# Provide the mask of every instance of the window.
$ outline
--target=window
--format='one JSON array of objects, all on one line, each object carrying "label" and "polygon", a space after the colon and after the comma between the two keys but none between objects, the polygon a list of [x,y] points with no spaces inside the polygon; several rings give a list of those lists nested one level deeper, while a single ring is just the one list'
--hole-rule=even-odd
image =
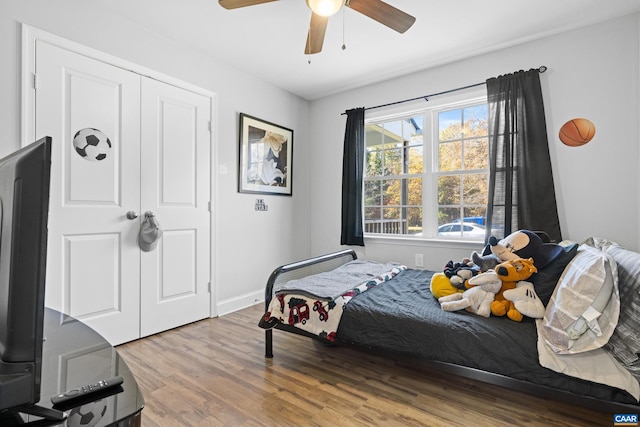
[{"label": "window", "polygon": [[365,172],[363,197],[365,234],[373,234],[473,240],[483,240],[488,188],[488,110],[485,98],[453,104],[436,106],[418,111],[390,116],[368,119],[365,125]]},{"label": "window", "polygon": [[365,233],[400,234],[419,234],[422,230],[423,208],[422,204],[423,164],[423,149],[422,126],[423,116],[415,116],[391,121],[366,124],[365,144],[366,148],[365,161],[365,180],[364,185]]}]

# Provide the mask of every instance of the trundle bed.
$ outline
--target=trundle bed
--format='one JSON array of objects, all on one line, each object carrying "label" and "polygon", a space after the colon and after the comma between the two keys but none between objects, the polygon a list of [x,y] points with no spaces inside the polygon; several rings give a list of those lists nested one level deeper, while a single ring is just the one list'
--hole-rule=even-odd
[{"label": "trundle bed", "polygon": [[[540,337],[541,320],[527,319],[517,323],[504,317],[483,317],[464,311],[446,312],[432,295],[429,286],[433,271],[409,269],[404,266],[359,260],[354,250],[345,250],[281,266],[275,269],[268,280],[265,291],[265,312],[258,325],[265,329],[265,357],[273,357],[273,328],[340,345],[354,346],[364,351],[401,359],[407,359],[421,366],[533,394],[593,408],[603,412],[640,413],[638,377],[640,337],[640,255],[605,240],[592,238],[585,243],[607,253],[616,263],[620,305],[618,325],[609,342],[601,348],[577,354],[558,355],[544,346]],[[547,302],[563,271],[575,256],[578,244],[565,247],[561,256],[530,278],[543,301]],[[358,286],[351,287],[349,280],[357,280]],[[357,278],[343,279],[343,275],[353,275]],[[328,284],[328,290],[321,289]]]}]

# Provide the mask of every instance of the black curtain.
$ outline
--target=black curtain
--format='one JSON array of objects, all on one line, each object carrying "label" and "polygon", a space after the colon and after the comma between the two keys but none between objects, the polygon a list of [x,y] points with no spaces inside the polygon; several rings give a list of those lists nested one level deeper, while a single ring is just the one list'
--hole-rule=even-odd
[{"label": "black curtain", "polygon": [[355,245],[364,246],[363,231],[362,204],[363,171],[364,165],[364,143],[365,133],[364,120],[365,108],[357,108],[346,111],[347,117],[344,142],[342,191],[342,212],[341,245]]},{"label": "black curtain", "polygon": [[[549,150],[543,102],[538,69],[531,69],[486,80],[489,110],[489,143],[490,166],[489,193],[487,212],[487,239],[491,235],[503,237],[519,229],[525,229],[535,231],[545,231],[553,241],[558,242],[562,240],[558,216]],[[499,236],[497,230],[503,230],[503,235]]]}]

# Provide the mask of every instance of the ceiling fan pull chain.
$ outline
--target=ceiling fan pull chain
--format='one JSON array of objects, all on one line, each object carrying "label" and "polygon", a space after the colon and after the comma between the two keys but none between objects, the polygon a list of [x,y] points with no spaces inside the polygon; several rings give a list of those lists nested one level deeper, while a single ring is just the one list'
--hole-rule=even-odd
[{"label": "ceiling fan pull chain", "polygon": [[308,64],[311,64],[311,51],[310,53],[311,47],[311,17],[313,16],[313,12],[310,12],[310,21],[307,40],[307,51],[309,52],[308,55]]},{"label": "ceiling fan pull chain", "polygon": [[[343,26],[342,30],[343,34],[343,39],[342,50],[346,50],[345,35],[345,31],[346,23],[345,25],[346,20],[345,9],[347,9],[343,7],[342,10]],[[347,2],[348,4],[348,1]]]}]

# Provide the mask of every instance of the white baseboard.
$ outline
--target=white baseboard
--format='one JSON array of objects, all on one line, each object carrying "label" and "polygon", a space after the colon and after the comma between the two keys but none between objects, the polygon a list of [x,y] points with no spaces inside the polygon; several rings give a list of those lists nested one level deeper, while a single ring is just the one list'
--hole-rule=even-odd
[{"label": "white baseboard", "polygon": [[254,305],[260,303],[264,303],[264,291],[263,290],[233,298],[217,302],[216,309],[217,316],[222,316]]}]

